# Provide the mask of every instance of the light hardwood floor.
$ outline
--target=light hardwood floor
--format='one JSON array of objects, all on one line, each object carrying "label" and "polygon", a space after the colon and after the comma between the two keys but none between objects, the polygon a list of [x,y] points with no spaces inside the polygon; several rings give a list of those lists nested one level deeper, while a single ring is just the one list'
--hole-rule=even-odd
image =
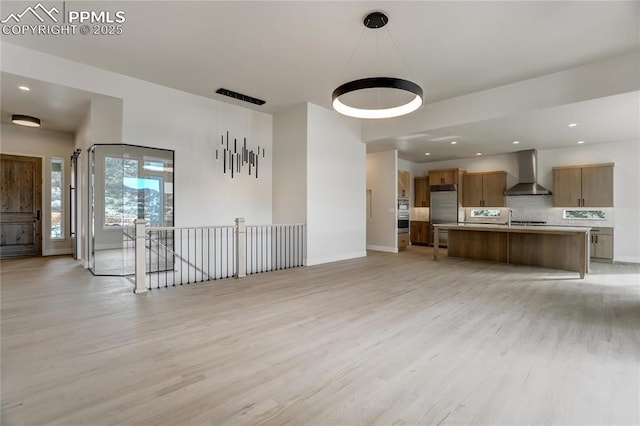
[{"label": "light hardwood floor", "polygon": [[640,265],[592,264],[593,272],[581,281],[576,273],[446,258],[434,262],[427,250],[410,249],[400,254],[372,253],[366,258],[161,290],[134,296],[131,283],[121,278],[92,276],[67,257],[5,260],[1,262],[2,425],[294,424],[503,424],[638,424],[640,420]]}]

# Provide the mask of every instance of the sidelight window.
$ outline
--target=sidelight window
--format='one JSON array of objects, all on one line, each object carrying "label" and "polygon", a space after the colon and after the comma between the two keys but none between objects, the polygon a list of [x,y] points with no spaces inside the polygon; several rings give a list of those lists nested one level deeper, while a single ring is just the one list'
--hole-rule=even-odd
[{"label": "sidelight window", "polygon": [[64,181],[64,160],[59,158],[52,158],[50,168],[51,166],[51,171],[50,180],[51,184],[50,229],[50,239],[64,239],[64,218],[63,213],[64,199],[63,195]]}]

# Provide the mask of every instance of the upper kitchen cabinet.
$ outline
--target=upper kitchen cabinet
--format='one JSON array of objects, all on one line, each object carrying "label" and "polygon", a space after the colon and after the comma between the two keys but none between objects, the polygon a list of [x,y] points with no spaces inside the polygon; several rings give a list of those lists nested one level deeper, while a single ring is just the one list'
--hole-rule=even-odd
[{"label": "upper kitchen cabinet", "polygon": [[418,177],[414,178],[414,207],[429,207],[430,197],[429,184],[428,179],[425,175],[424,177]]},{"label": "upper kitchen cabinet", "polygon": [[602,164],[562,167],[553,167],[553,203],[554,207],[613,207],[613,163]]},{"label": "upper kitchen cabinet", "polygon": [[463,206],[468,207],[505,207],[505,201],[504,192],[506,189],[506,172],[502,171],[478,173],[468,173],[463,176]]},{"label": "upper kitchen cabinet", "polygon": [[462,176],[465,172],[463,170],[456,168],[451,169],[431,170],[428,173],[429,181],[429,185],[454,184],[462,184]]},{"label": "upper kitchen cabinet", "polygon": [[463,176],[465,172],[464,170],[456,168],[448,169],[430,170],[428,175],[429,185],[457,184],[458,196],[458,200],[459,204],[462,204],[463,190]]},{"label": "upper kitchen cabinet", "polygon": [[398,170],[398,197],[409,197],[410,193],[410,174],[408,171]]}]

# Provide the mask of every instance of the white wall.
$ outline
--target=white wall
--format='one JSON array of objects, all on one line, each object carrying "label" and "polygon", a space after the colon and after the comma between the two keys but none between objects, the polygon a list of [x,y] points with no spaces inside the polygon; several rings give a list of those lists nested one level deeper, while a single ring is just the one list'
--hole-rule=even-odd
[{"label": "white wall", "polygon": [[[2,124],[0,132],[2,143],[0,151],[4,154],[21,155],[42,158],[42,175],[43,179],[42,194],[42,221],[43,255],[50,255],[67,254],[72,252],[70,233],[69,197],[70,173],[70,157],[74,150],[74,135],[67,133],[49,131],[36,128],[28,128],[10,124]],[[64,162],[63,168],[64,172],[63,194],[64,240],[51,240],[50,236],[51,218],[51,158],[61,158]]]},{"label": "white wall", "polygon": [[366,187],[371,196],[371,213],[367,220],[367,232],[366,237],[367,249],[391,252],[397,252],[397,217],[396,213],[397,207],[397,150],[366,154]]},{"label": "white wall", "polygon": [[305,223],[307,218],[307,104],[301,104],[284,111],[280,112],[274,116],[273,137],[273,189],[272,198],[274,223]]},{"label": "white wall", "polygon": [[[538,183],[553,191],[553,179],[552,168],[558,166],[606,163],[614,162],[614,208],[606,211],[612,210],[613,219],[602,223],[596,222],[581,222],[589,226],[614,226],[614,261],[640,263],[640,199],[640,141],[629,141],[590,145],[585,144],[578,147],[544,150],[538,150]],[[517,182],[518,168],[516,153],[484,157],[417,164],[418,169],[422,175],[427,174],[428,170],[456,167],[464,169],[468,172],[477,172],[499,170],[505,170],[508,174],[507,188]],[[513,197],[508,197],[509,207],[522,208],[515,212],[525,218],[525,215],[533,215],[532,209],[538,209],[550,223],[560,223],[563,209],[551,207],[550,197],[542,196],[534,200],[535,204]],[[571,224],[576,222],[563,221],[562,223]]]},{"label": "white wall", "polygon": [[[247,109],[136,80],[136,96],[124,96],[123,101],[123,143],[175,150],[175,212],[176,226],[231,225],[236,217],[244,217],[247,224],[268,224],[272,222],[272,116]],[[221,136],[225,137],[228,130],[232,141],[237,137],[239,146],[246,136],[248,149],[266,148],[266,157],[259,160],[259,179],[253,175],[249,176],[246,168],[232,179],[230,173],[223,173],[223,163],[220,150],[219,161],[215,161],[215,150],[221,148]]]},{"label": "white wall", "polygon": [[365,146],[361,141],[361,123],[357,120],[345,117],[333,111],[311,104],[307,104],[307,127],[308,135],[307,158],[307,264],[309,265],[366,256],[365,194],[366,174],[366,157]]},{"label": "white wall", "polygon": [[[235,217],[245,217],[248,224],[266,224],[272,222],[272,116],[237,106],[198,96],[17,46],[2,42],[2,71],[95,93],[98,100],[92,103],[91,115],[76,142],[82,148],[95,143],[122,143],[175,150],[175,212],[176,226],[220,225],[232,224]],[[266,148],[266,158],[260,160],[260,178],[256,179],[245,172],[233,179],[222,171],[222,161],[215,162],[215,150],[218,146],[220,138],[228,130],[233,138],[247,138],[249,149]],[[118,101],[103,100],[103,96],[121,99],[123,112],[119,114]],[[87,180],[86,169],[80,179]],[[123,138],[115,140],[121,132]]]},{"label": "white wall", "polygon": [[86,140],[90,145],[81,147],[86,148],[94,144],[113,144],[122,143],[123,139],[123,100],[119,98],[107,97],[96,97],[91,100],[89,111],[88,124],[89,137]]}]

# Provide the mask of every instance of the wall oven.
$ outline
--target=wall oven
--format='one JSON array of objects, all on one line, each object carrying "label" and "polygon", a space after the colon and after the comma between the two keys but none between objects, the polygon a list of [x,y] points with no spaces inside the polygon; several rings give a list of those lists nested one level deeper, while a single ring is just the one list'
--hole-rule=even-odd
[{"label": "wall oven", "polygon": [[408,198],[398,198],[397,221],[397,229],[399,234],[409,233],[409,220],[410,222],[409,213],[410,203]]}]

